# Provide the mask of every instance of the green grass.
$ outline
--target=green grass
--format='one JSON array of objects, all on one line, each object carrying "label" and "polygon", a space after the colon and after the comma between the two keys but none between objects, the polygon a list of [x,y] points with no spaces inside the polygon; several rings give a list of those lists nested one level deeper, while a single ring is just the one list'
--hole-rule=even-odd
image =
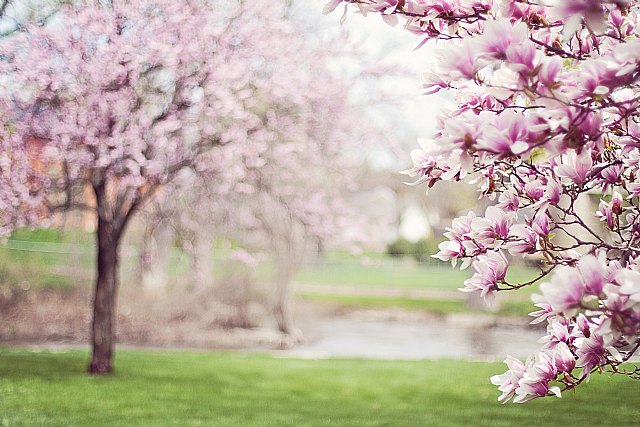
[{"label": "green grass", "polygon": [[350,426],[522,426],[555,425],[568,426],[637,425],[640,409],[638,383],[624,378],[597,376],[575,393],[567,392],[562,399],[544,399],[521,405],[500,405],[496,400],[499,391],[487,381],[489,376],[504,371],[502,364],[448,361],[402,362],[357,360],[303,360],[231,353],[147,352],[119,351],[117,358],[117,374],[106,377],[89,377],[84,372],[87,356],[84,352],[53,353],[34,353],[24,350],[2,349],[0,356],[0,425],[7,426]]},{"label": "green grass", "polygon": [[409,310],[425,311],[437,314],[464,312],[471,311],[464,301],[460,300],[427,299],[423,298],[416,298],[400,296],[380,296],[358,295],[345,295],[323,294],[300,292],[295,295],[303,300],[333,303],[348,307],[357,308],[399,308]]},{"label": "green grass", "polygon": [[[440,315],[452,313],[486,313],[487,311],[470,307],[464,300],[460,300],[425,298],[417,298],[405,296],[350,295],[321,294],[317,293],[300,292],[295,295],[304,300],[331,303],[353,308],[374,308],[378,309],[391,308],[398,308],[406,310],[423,311]],[[537,309],[532,302],[522,299],[505,298],[501,301],[497,310],[488,312],[496,315],[507,316],[524,316]]]},{"label": "green grass", "polygon": [[[463,282],[471,275],[472,269],[463,270],[453,269],[446,263],[438,263],[418,264],[414,262],[386,257],[378,260],[377,264],[365,265],[357,260],[339,261],[328,262],[322,265],[303,267],[296,276],[296,281],[302,283],[317,284],[346,285],[364,287],[416,289],[454,290],[463,286]],[[535,270],[522,266],[512,266],[509,271],[508,280],[514,283],[525,282],[535,277]]]}]

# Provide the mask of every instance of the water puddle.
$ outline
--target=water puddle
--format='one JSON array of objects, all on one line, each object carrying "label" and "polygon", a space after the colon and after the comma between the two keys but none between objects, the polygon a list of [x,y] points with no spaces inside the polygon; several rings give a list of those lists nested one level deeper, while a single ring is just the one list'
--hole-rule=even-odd
[{"label": "water puddle", "polygon": [[518,357],[524,357],[541,348],[537,341],[544,332],[516,326],[491,326],[482,321],[475,325],[470,322],[449,322],[444,319],[435,319],[431,321],[410,322],[404,321],[387,321],[347,318],[325,318],[320,321],[316,319],[299,320],[299,325],[305,337],[305,342],[297,346],[288,353],[300,357],[345,357],[387,359],[430,359],[449,358],[489,360],[502,360],[508,354]]}]

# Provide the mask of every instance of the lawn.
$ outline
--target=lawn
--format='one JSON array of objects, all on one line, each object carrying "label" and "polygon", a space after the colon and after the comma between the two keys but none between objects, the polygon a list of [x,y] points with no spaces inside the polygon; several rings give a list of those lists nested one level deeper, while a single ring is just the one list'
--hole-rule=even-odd
[{"label": "lawn", "polygon": [[397,308],[405,310],[430,312],[434,314],[441,315],[452,313],[489,313],[501,316],[516,316],[523,317],[538,309],[531,301],[525,298],[513,298],[517,295],[508,295],[501,299],[497,309],[488,311],[470,306],[464,299],[447,299],[400,296],[356,295],[343,295],[297,292],[296,297],[304,300],[330,303],[352,308],[367,308],[374,309]]},{"label": "lawn", "polygon": [[[381,288],[455,290],[462,286],[463,281],[470,276],[472,269],[462,271],[450,268],[449,264],[435,260],[424,263],[417,263],[411,258],[395,258],[380,254],[371,254],[361,257],[338,251],[332,251],[325,254],[323,259],[305,264],[297,273],[295,280],[300,283],[338,285]],[[5,246],[0,245],[0,283],[3,275],[25,276],[32,280],[35,287],[54,287],[59,283],[72,287],[73,277],[92,278],[95,261],[93,235],[76,229],[64,230],[54,229],[17,229]],[[228,241],[216,240],[213,245],[212,272],[217,277],[224,277],[229,265],[225,262],[226,256],[233,247]],[[169,265],[170,277],[177,279],[188,273],[190,263],[185,253],[176,247],[172,249]],[[125,245],[120,252],[125,284],[127,280],[126,274],[136,269],[138,247]],[[517,265],[510,268],[508,279],[514,282],[527,281],[533,277],[534,270]],[[259,280],[269,280],[273,267],[268,260],[260,264],[256,273]],[[80,280],[84,285],[88,280]]]},{"label": "lawn", "polygon": [[[434,260],[427,263],[418,264],[411,259],[400,259],[388,257],[380,258],[367,263],[352,256],[353,258],[327,262],[322,264],[305,266],[296,274],[296,280],[301,283],[318,284],[340,284],[353,286],[416,289],[456,290],[461,287],[463,283],[473,272],[472,268],[463,271],[451,268],[450,264]],[[535,277],[535,270],[516,265],[510,268],[507,279],[513,282],[525,282]]]},{"label": "lawn", "polygon": [[356,360],[307,360],[278,358],[263,355],[230,353],[156,352],[119,351],[117,358],[117,374],[107,377],[90,377],[83,373],[87,358],[85,352],[52,353],[0,348],[0,425],[7,426],[125,426],[201,425],[224,426],[514,426],[558,425],[567,426],[636,425],[640,416],[639,384],[631,380],[598,376],[576,393],[566,393],[562,399],[548,399],[523,405],[501,405],[496,402],[498,391],[487,381],[489,376],[503,371],[502,364],[444,361],[403,362]]}]

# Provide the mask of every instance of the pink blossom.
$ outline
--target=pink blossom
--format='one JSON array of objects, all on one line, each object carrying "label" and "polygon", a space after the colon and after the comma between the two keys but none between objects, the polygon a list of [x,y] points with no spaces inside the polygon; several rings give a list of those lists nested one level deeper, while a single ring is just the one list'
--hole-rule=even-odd
[{"label": "pink blossom", "polygon": [[544,349],[553,348],[561,343],[566,344],[570,338],[570,334],[567,325],[562,323],[558,321],[549,321],[547,328],[547,335],[539,339],[539,343],[544,343]]},{"label": "pink blossom", "polygon": [[515,396],[516,391],[519,387],[519,383],[526,371],[525,365],[519,360],[511,356],[507,356],[503,363],[507,364],[508,369],[504,374],[492,376],[490,380],[492,384],[496,385],[503,394],[498,398],[498,401],[505,403]]},{"label": "pink blossom", "polygon": [[515,191],[511,190],[512,191],[507,191],[502,193],[499,198],[499,202],[496,207],[505,211],[506,212],[515,212],[518,210],[520,203],[519,197]]},{"label": "pink blossom", "polygon": [[505,59],[509,48],[513,45],[518,45],[526,39],[526,25],[522,23],[514,26],[508,19],[501,19],[503,20],[489,21],[485,26],[483,34],[478,45],[479,50],[498,59]]},{"label": "pink blossom", "polygon": [[543,237],[547,236],[549,233],[549,227],[550,219],[546,212],[541,211],[535,216],[533,220],[531,225],[532,229],[538,236]]},{"label": "pink blossom", "polygon": [[443,68],[444,73],[449,75],[452,80],[467,79],[473,79],[477,72],[484,66],[484,62],[478,56],[478,44],[473,40],[466,40],[454,48],[450,48],[442,49],[438,52]]},{"label": "pink blossom", "polygon": [[622,195],[618,192],[614,190],[612,197],[611,204],[611,208],[614,214],[619,215],[621,215],[623,211],[623,199]]},{"label": "pink blossom", "polygon": [[519,155],[525,152],[529,149],[528,141],[529,133],[527,127],[528,124],[526,118],[511,110],[507,110],[498,116],[493,125],[487,128],[478,142],[478,147],[485,150],[501,155]]},{"label": "pink blossom", "polygon": [[555,270],[551,282],[545,282],[540,285],[540,289],[544,298],[551,306],[556,313],[563,313],[570,316],[581,304],[584,293],[584,286],[582,278],[577,269],[572,267],[560,266]]},{"label": "pink blossom", "polygon": [[548,180],[545,190],[545,197],[551,204],[556,205],[560,202],[563,189],[561,185],[557,181],[553,180]]},{"label": "pink blossom", "polygon": [[583,368],[581,377],[589,378],[590,373],[593,368],[600,365],[605,358],[606,350],[603,336],[595,334],[590,335],[592,336],[575,339],[576,355],[577,357],[576,366]]},{"label": "pink blossom", "polygon": [[593,165],[593,164],[590,152],[585,150],[580,154],[574,151],[570,151],[567,155],[562,155],[562,163],[555,168],[555,173],[560,177],[569,179],[576,184],[584,183]]},{"label": "pink blossom", "polygon": [[[543,302],[534,304],[537,307],[541,309],[530,313],[528,315],[536,318],[529,323],[533,324],[537,324],[542,322],[550,317],[556,316],[555,315],[552,308],[550,304]],[[537,298],[534,298],[534,302],[535,302]],[[536,297],[536,295],[533,296]]]},{"label": "pink blossom", "polygon": [[516,391],[516,396],[513,400],[514,403],[524,403],[533,399],[546,396],[551,392],[560,398],[560,388],[557,386],[550,386],[549,382],[556,378],[557,374],[557,369],[553,357],[545,352],[541,352],[536,355],[535,360],[530,361],[527,365],[526,370],[522,378],[519,382],[519,386]]},{"label": "pink blossom", "polygon": [[574,369],[576,365],[576,360],[569,347],[565,342],[560,342],[553,348],[553,357],[555,366],[558,372],[571,373]]},{"label": "pink blossom", "polygon": [[530,254],[535,252],[536,250],[538,240],[538,236],[530,226],[520,224],[516,224],[510,228],[510,235],[511,239],[505,245],[510,254],[514,255],[523,254]]},{"label": "pink blossom", "polygon": [[529,181],[525,184],[524,189],[526,196],[535,201],[541,200],[544,194],[544,188],[542,182],[539,180],[535,179]]},{"label": "pink blossom", "polygon": [[604,259],[596,257],[592,255],[587,255],[579,260],[577,267],[583,279],[585,290],[588,294],[595,295],[599,295],[608,280],[608,273],[604,264]]},{"label": "pink blossom", "polygon": [[512,219],[506,212],[501,209],[494,206],[491,206],[486,209],[484,217],[475,217],[471,224],[473,236],[477,241],[486,246],[492,245],[496,239],[501,239],[503,240],[507,238]]},{"label": "pink blossom", "polygon": [[562,60],[557,57],[551,57],[544,61],[542,65],[538,74],[539,82],[548,87],[553,87],[557,82],[557,78],[560,70],[562,66]]},{"label": "pink blossom", "polygon": [[616,225],[615,220],[615,216],[612,209],[611,210],[611,205],[603,200],[601,200],[597,211],[596,210],[596,214],[600,219],[600,220],[605,222],[610,229],[614,229],[615,225]]},{"label": "pink blossom", "polygon": [[503,281],[506,275],[507,267],[507,261],[501,253],[497,252],[488,252],[487,254],[478,256],[476,261],[472,264],[475,271],[474,275],[469,279],[464,282],[465,287],[459,289],[464,292],[480,292],[480,296],[488,299],[492,298],[497,290],[498,284]]}]

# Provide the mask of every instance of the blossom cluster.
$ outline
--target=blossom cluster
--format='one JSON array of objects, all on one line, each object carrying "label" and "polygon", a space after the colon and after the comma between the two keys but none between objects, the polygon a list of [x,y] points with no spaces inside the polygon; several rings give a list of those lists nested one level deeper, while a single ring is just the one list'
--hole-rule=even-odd
[{"label": "blossom cluster", "polygon": [[[420,148],[412,152],[413,167],[405,172],[418,184],[463,180],[476,185],[481,196],[493,202],[481,216],[473,213],[454,219],[436,258],[475,270],[462,289],[491,299],[499,291],[514,290],[541,283],[535,322],[548,322],[548,334],[542,339],[543,349],[524,363],[508,357],[508,372],[491,380],[503,391],[500,401],[524,402],[540,396],[557,395],[589,379],[589,373],[603,369],[640,379],[639,371],[625,371],[624,364],[640,346],[640,304],[638,261],[640,253],[640,85],[639,2],[630,0],[604,1],[579,0],[546,4],[519,0],[342,0],[328,3],[327,13],[344,2],[346,14],[350,7],[360,14],[377,13],[391,26],[403,19],[405,28],[422,38],[421,43],[433,40],[442,45],[436,52],[436,59],[425,74],[424,87],[427,93],[447,92],[456,98],[458,107],[439,116],[437,131],[430,137],[419,140]],[[509,283],[506,273],[515,259],[525,257],[538,261],[540,274],[526,283]],[[590,203],[595,196],[601,200],[597,209]]]}]

